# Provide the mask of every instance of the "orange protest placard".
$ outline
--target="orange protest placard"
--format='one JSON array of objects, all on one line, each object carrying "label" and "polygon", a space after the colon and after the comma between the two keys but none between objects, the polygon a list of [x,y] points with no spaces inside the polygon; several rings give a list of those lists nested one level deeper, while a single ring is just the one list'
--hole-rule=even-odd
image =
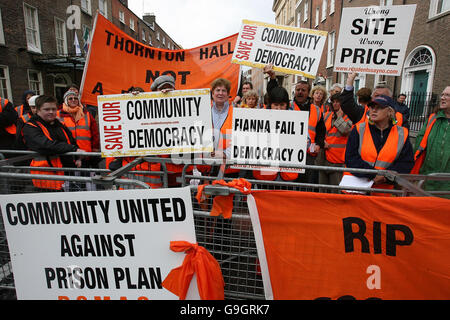
[{"label": "orange protest placard", "polygon": [[150,86],[159,75],[171,75],[175,77],[176,90],[209,88],[212,81],[219,77],[228,79],[232,84],[230,94],[234,97],[237,92],[240,73],[239,66],[231,62],[237,34],[228,37],[196,48],[184,50],[167,50],[155,48],[144,44],[132,38],[99,14],[96,21],[89,53],[84,71],[81,88],[83,104],[97,105],[97,96],[122,93],[132,86],[142,87],[146,92],[151,91]]},{"label": "orange protest placard", "polygon": [[283,191],[254,191],[249,198],[249,207],[252,218],[267,298],[279,299],[334,299],[345,298],[366,299],[372,298],[389,299],[450,299],[450,200],[427,197],[390,198],[355,195],[341,195]]}]

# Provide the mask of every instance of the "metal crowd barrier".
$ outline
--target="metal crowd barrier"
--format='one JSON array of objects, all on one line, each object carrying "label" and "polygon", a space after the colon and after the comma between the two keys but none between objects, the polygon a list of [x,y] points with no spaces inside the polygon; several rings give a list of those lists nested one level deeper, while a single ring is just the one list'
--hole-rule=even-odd
[{"label": "metal crowd barrier", "polygon": [[[224,167],[234,164],[229,161],[215,164],[220,167],[216,176],[200,176],[186,173],[186,169],[191,165],[210,163],[214,161],[193,159],[184,165],[184,169],[178,180],[180,186],[190,186],[193,206],[197,242],[211,253],[220,264],[225,282],[225,299],[264,299],[264,292],[254,236],[246,201],[246,195],[242,194],[236,189],[225,186],[208,184],[215,180],[222,179],[229,181],[233,179],[224,174]],[[129,188],[149,188],[149,186],[139,179],[139,174],[161,175],[163,182],[163,187],[167,187],[168,171],[165,163],[172,162],[171,158],[142,157],[113,172],[103,168],[86,168],[82,169],[72,168],[45,168],[49,171],[63,170],[65,175],[33,175],[29,173],[31,167],[17,165],[17,160],[30,159],[35,153],[27,151],[16,151],[16,156],[8,159],[2,158],[2,153],[11,153],[0,149],[0,177],[0,194],[36,192],[31,183],[31,179],[62,180],[82,187],[68,190],[71,191],[86,191],[89,184],[94,184],[97,190],[119,189],[125,186]],[[344,171],[381,174],[397,184],[394,190],[378,190],[370,188],[355,188],[297,182],[249,180],[254,188],[274,190],[288,190],[330,193],[337,193],[349,189],[365,193],[374,191],[388,193],[394,196],[449,196],[450,192],[428,192],[421,189],[423,182],[429,180],[441,180],[450,181],[450,174],[416,175],[402,175],[395,172],[305,165],[296,167],[307,170]],[[3,223],[0,216],[0,299],[15,299],[13,275]],[[210,216],[214,195],[226,195],[234,193],[234,206],[231,220]],[[151,172],[130,170],[141,161],[158,162],[162,163],[162,170]],[[204,189],[205,201],[198,203],[195,197],[197,192],[196,180],[203,184],[207,184]],[[83,155],[99,157],[100,153],[83,153]],[[242,169],[241,172],[251,172],[250,169]],[[76,153],[68,153],[68,155],[81,155]]]}]

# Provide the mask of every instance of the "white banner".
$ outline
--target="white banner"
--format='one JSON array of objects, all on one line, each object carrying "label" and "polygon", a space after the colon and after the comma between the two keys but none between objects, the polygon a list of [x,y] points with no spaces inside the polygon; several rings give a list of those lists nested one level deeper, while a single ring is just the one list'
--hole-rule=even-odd
[{"label": "white banner", "polygon": [[242,26],[235,47],[232,62],[244,65],[261,68],[268,64],[273,64],[275,71],[291,74],[299,74],[311,78],[315,78],[328,32],[317,30],[292,27],[245,20],[243,20]]},{"label": "white banner", "polygon": [[271,166],[271,168],[263,168],[268,171],[300,172],[304,169],[286,168],[278,168],[278,166],[303,165],[306,163],[306,156],[308,129],[308,119],[309,113],[304,111],[295,111],[263,109],[233,108],[233,115],[232,142],[231,159],[235,160],[239,165],[233,165],[232,168],[240,168],[244,167],[257,169],[261,166]]},{"label": "white banner", "polygon": [[358,72],[372,74],[381,74],[395,76],[400,75],[405,55],[416,8],[415,4],[411,5],[391,6],[379,6],[348,8],[343,8],[340,27],[334,67],[334,72]]},{"label": "white banner", "polygon": [[101,151],[103,157],[139,156],[178,153],[213,152],[210,89],[199,89],[197,90],[186,90],[172,91],[167,93],[157,92],[141,93],[137,95],[127,94],[98,96],[98,103]]},{"label": "white banner", "polygon": [[[170,241],[184,240],[192,243],[196,241],[190,190],[187,188],[85,192],[0,195],[1,211],[6,231],[14,277],[17,299],[61,300],[122,299],[178,299],[178,297],[162,287],[161,283],[172,269],[181,265],[185,257],[185,253],[175,253],[170,250]],[[189,292],[189,299],[199,298],[196,280],[192,280]]]}]

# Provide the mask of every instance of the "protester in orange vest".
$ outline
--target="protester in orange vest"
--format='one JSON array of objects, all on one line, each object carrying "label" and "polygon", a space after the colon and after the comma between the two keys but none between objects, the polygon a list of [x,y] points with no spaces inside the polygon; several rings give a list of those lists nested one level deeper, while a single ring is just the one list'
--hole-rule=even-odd
[{"label": "protester in orange vest", "polygon": [[[279,110],[287,110],[289,105],[289,95],[287,91],[282,87],[275,87],[271,92],[269,99],[270,99],[268,109]],[[292,181],[298,178],[298,174],[291,172],[280,172],[264,170],[253,170],[253,175],[255,179],[260,180],[272,181],[276,180],[281,181]]]},{"label": "protester in orange vest", "polygon": [[[157,175],[143,174],[139,173],[135,173],[139,180],[141,180],[147,184],[150,188],[155,189],[162,187],[162,181],[161,176]],[[169,76],[161,76],[156,79],[150,88],[156,88],[159,86],[163,92],[167,92],[173,90],[174,82],[173,77]],[[110,156],[107,160],[106,167],[113,171],[114,171],[122,167],[135,160],[137,157],[122,157],[115,159]],[[144,161],[139,164],[135,166],[131,169],[131,172],[136,171],[161,171],[161,163],[151,163]],[[145,91],[140,87],[136,87],[132,86],[127,91],[135,96]],[[126,184],[120,188],[123,189],[127,189]],[[161,77],[169,77],[172,79],[163,78]]]},{"label": "protester in orange vest", "polygon": [[11,103],[6,99],[0,97],[0,148],[5,149],[12,149],[14,145],[16,130],[16,123],[18,116],[16,111]]},{"label": "protester in orange vest", "polygon": [[[408,138],[408,129],[395,124],[394,113],[393,108],[389,106],[389,102],[384,96],[379,96],[368,104],[370,111],[370,121],[358,123],[352,130],[348,139],[345,154],[345,161],[346,167],[351,168],[386,170],[391,170],[400,173],[409,173],[414,165],[412,146]],[[352,173],[350,174],[361,178],[366,178],[374,181],[373,187],[383,189],[392,189],[393,185],[382,175],[358,173]],[[345,172],[344,176],[351,173]]]},{"label": "protester in orange vest", "polygon": [[[309,95],[311,88],[309,82],[300,79],[295,86],[294,98],[288,108],[290,110],[305,111],[309,112],[308,133],[311,140],[311,144],[307,151],[306,165],[315,165],[317,154],[324,145],[325,130],[325,126],[321,115],[320,108],[314,106]],[[270,80],[267,85],[267,91],[269,94],[269,100],[272,89],[278,86],[275,73],[273,69],[273,65],[269,64],[264,67],[263,72],[269,74]],[[306,170],[304,174],[300,174],[296,182],[318,183],[318,170]]]},{"label": "protester in orange vest", "polygon": [[312,100],[312,104],[320,109],[322,114],[324,113],[324,104],[326,101],[328,97],[328,95],[325,87],[321,86],[317,85],[319,86],[314,86],[311,91],[310,96]]},{"label": "protester in orange vest", "polygon": [[[354,99],[354,81],[358,73],[353,72],[348,75],[345,87],[341,94],[340,99],[341,105],[344,112],[350,119],[353,123],[355,125],[362,121],[367,121],[368,111],[367,106],[363,105],[359,105]],[[402,113],[397,111],[398,105],[391,97],[392,93],[388,88],[384,87],[377,87],[372,93],[371,99],[373,99],[381,95],[389,97],[389,104],[391,108],[393,108],[395,115],[395,120],[397,124],[404,127],[409,128],[409,123]]]},{"label": "protester in orange vest", "polygon": [[59,109],[57,116],[59,121],[61,122],[71,131],[72,135],[76,140],[79,147],[86,152],[96,152],[100,151],[99,144],[99,132],[97,124],[91,113],[82,105],[76,92],[72,91],[67,91],[64,95],[64,102],[60,111]]},{"label": "protester in orange vest", "polygon": [[28,91],[25,91],[22,97],[22,105],[15,107],[16,112],[18,113],[18,117],[29,115],[30,118],[32,115],[32,111],[29,104],[29,99],[30,101],[31,97],[36,95],[34,91],[30,90],[26,90]]},{"label": "protester in orange vest", "polygon": [[[29,121],[34,114],[36,114],[36,100],[39,96],[40,95],[35,95],[30,98],[29,97],[28,104],[30,109],[30,113],[25,113],[21,115],[20,114],[16,124],[17,131],[16,129],[15,149],[25,150],[26,148],[25,144],[23,142],[23,130],[22,130],[25,123]],[[25,162],[22,164],[25,165]]]},{"label": "protester in orange vest", "polygon": [[[325,152],[323,165],[331,167],[343,167],[345,162],[345,150],[349,134],[353,125],[350,119],[343,113],[339,100],[339,92],[330,97],[332,111],[326,112],[324,115],[324,120],[326,128],[325,144],[324,147]],[[339,185],[342,177],[342,172],[336,171],[319,171],[319,184]]]},{"label": "protester in orange vest", "polygon": [[[78,146],[69,129],[65,126],[56,118],[57,112],[57,101],[54,97],[44,95],[36,98],[36,107],[37,111],[25,125],[23,129],[24,143],[28,149],[39,153],[39,155],[32,160],[31,166],[36,167],[52,167],[56,168],[71,167],[81,167],[81,159],[75,159],[71,156],[61,156],[67,152],[78,152],[82,151]],[[64,181],[52,180],[33,179],[33,185],[40,190],[62,191]],[[31,170],[32,174],[55,175],[63,175],[64,171],[53,171]]]},{"label": "protester in orange vest", "polygon": [[[415,165],[411,173],[417,174],[446,173],[450,173],[450,86],[447,86],[442,92],[439,106],[434,111],[429,117],[427,122],[422,128],[416,137],[415,148]],[[425,182],[423,189],[433,191],[450,191],[450,181],[435,181],[431,180]]]},{"label": "protester in orange vest", "polygon": [[[216,78],[211,84],[211,88],[212,106],[211,111],[212,117],[213,135],[214,151],[203,157],[210,157],[220,160],[224,160],[231,157],[231,139],[232,129],[233,107],[232,103],[229,102],[229,96],[231,88],[231,83],[229,80],[222,78]],[[215,166],[212,171],[210,165],[199,165],[198,168],[201,172],[216,175],[220,166]],[[224,171],[227,177],[237,178],[239,174],[239,170],[229,168]]]}]

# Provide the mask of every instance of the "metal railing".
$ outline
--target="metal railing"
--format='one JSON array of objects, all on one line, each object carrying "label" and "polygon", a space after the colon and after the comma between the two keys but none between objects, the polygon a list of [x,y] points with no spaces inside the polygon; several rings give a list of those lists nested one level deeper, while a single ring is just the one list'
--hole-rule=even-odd
[{"label": "metal railing", "polygon": [[[225,299],[264,299],[264,292],[253,230],[247,206],[247,196],[230,187],[210,184],[214,180],[223,179],[227,181],[233,180],[224,174],[224,169],[234,163],[230,161],[218,162],[213,159],[194,159],[184,165],[183,171],[178,180],[180,186],[190,185],[197,242],[208,250],[219,262],[225,282]],[[94,184],[97,190],[120,189],[123,185],[132,188],[150,188],[147,184],[140,180],[139,174],[160,175],[163,179],[163,186],[167,188],[167,178],[170,173],[164,163],[172,162],[171,158],[141,157],[112,173],[109,169],[95,168],[45,168],[45,170],[64,171],[64,175],[39,175],[29,173],[31,167],[17,165],[17,161],[32,157],[35,153],[27,151],[15,152],[18,157],[0,160],[0,193],[17,193],[36,192],[31,183],[31,179],[60,180],[81,184],[82,188],[76,190],[85,191],[89,184]],[[275,190],[287,190],[329,193],[338,193],[349,189],[365,193],[377,191],[399,197],[420,196],[450,195],[450,191],[446,192],[429,192],[421,189],[422,182],[429,180],[441,180],[450,181],[450,174],[416,175],[404,175],[389,171],[303,165],[296,168],[308,170],[347,171],[382,175],[395,184],[395,188],[383,190],[370,188],[346,187],[331,185],[278,181],[264,181],[253,179],[248,179],[252,184],[252,188]],[[14,283],[4,226],[0,216],[0,299],[15,299]],[[232,219],[210,216],[214,196],[234,194]],[[200,176],[186,173],[189,165],[214,164],[220,167],[217,175],[206,175]],[[162,163],[161,171],[136,171],[131,169],[143,161]],[[205,201],[199,203],[196,198],[197,186],[191,182],[198,180],[203,184],[207,184],[204,189]],[[97,152],[82,155],[101,156]],[[241,172],[250,172],[252,169],[241,169]],[[75,172],[81,173],[78,177]]]}]

